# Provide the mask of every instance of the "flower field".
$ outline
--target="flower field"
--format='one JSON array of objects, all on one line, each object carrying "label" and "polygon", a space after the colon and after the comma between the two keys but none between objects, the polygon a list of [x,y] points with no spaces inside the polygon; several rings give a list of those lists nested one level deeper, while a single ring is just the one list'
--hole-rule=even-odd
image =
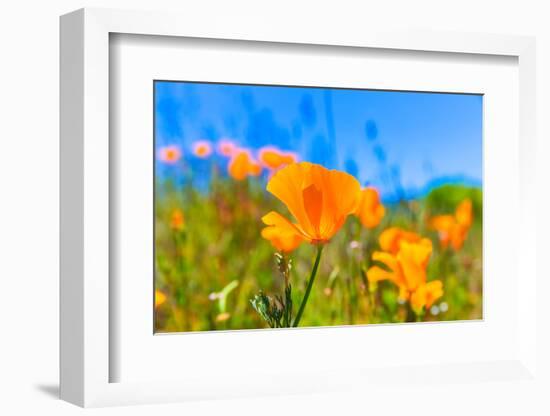
[{"label": "flower field", "polygon": [[173,332],[319,326],[481,319],[482,315],[482,192],[480,187],[446,183],[433,187],[424,195],[383,202],[378,187],[362,185],[355,176],[339,169],[328,169],[321,164],[309,162],[299,154],[271,145],[255,149],[244,147],[229,139],[216,140],[196,140],[188,149],[178,143],[157,147],[156,163],[164,172],[156,177],[155,220],[155,328],[157,332]]}]

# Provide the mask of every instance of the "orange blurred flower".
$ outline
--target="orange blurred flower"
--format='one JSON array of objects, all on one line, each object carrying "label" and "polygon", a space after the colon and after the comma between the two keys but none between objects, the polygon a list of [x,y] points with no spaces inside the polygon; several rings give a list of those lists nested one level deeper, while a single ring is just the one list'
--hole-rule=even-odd
[{"label": "orange blurred flower", "polygon": [[261,164],[254,160],[251,160],[249,167],[249,175],[252,176],[258,176],[260,175],[262,171],[262,167]]},{"label": "orange blurred flower", "polygon": [[267,146],[259,149],[259,159],[263,166],[269,169],[274,170],[281,168],[289,164],[295,163],[298,160],[295,154],[291,152],[284,152],[275,147],[271,146]]},{"label": "orange blurred flower", "polygon": [[458,223],[466,227],[470,227],[473,222],[473,212],[472,201],[469,199],[465,199],[458,205],[455,212],[455,216]]},{"label": "orange blurred flower", "polygon": [[244,180],[248,176],[258,176],[261,172],[261,167],[259,163],[252,158],[249,151],[240,149],[235,152],[229,162],[228,167],[228,172],[230,176],[234,179],[239,181]]},{"label": "orange blurred flower", "polygon": [[367,187],[362,190],[359,200],[359,204],[355,214],[356,214],[365,228],[373,228],[377,226],[385,215],[385,207],[381,204],[378,191],[372,187]]},{"label": "orange blurred flower", "polygon": [[156,308],[163,304],[166,300],[166,295],[162,292],[159,290],[155,290],[155,308]]},{"label": "orange blurred flower", "polygon": [[473,214],[472,203],[470,199],[464,199],[457,207],[454,215],[444,215],[434,216],[429,222],[429,226],[438,232],[440,243],[445,248],[451,245],[454,250],[460,250],[463,245],[473,221]]},{"label": "orange blurred flower", "polygon": [[435,280],[429,282],[425,284],[420,285],[414,293],[412,293],[410,301],[412,306],[415,311],[420,312],[424,308],[429,309],[433,304],[436,300],[443,296],[444,293],[443,288],[443,283],[439,280]]},{"label": "orange blurred flower", "polygon": [[284,203],[298,223],[293,223],[275,211],[270,212],[262,218],[263,222],[269,226],[274,228],[281,234],[294,234],[313,244],[322,244],[328,242],[342,226],[349,215],[355,212],[357,208],[360,189],[359,183],[352,175],[336,170],[329,170],[320,165],[307,162],[301,162],[288,165],[275,173],[267,185],[267,190]]},{"label": "orange blurred flower", "polygon": [[200,141],[196,141],[193,145],[193,152],[197,157],[202,158],[206,158],[211,155],[212,151],[212,147],[210,141],[201,140]]},{"label": "orange blurred flower", "polygon": [[375,261],[381,262],[387,269],[377,266],[372,266],[367,272],[367,277],[370,283],[374,283],[383,280],[390,280],[399,287],[399,297],[405,300],[410,299],[412,305],[418,313],[423,307],[430,307],[432,303],[443,295],[443,291],[442,282],[438,280],[427,282],[427,267],[432,251],[432,244],[430,240],[425,237],[416,242],[409,242],[401,239],[399,250],[396,254],[378,251],[373,253],[372,258]]},{"label": "orange blurred flower", "polygon": [[414,291],[422,283],[426,281],[426,269],[432,250],[432,242],[425,238],[416,243],[410,243],[402,240],[398,254],[377,251],[373,253],[372,259],[382,263],[386,266],[388,270],[382,268],[378,266],[374,266],[369,269],[367,273],[368,280],[374,282],[389,279],[407,292]]},{"label": "orange blurred flower", "polygon": [[421,237],[417,234],[413,232],[407,231],[401,228],[397,227],[391,227],[386,229],[380,234],[379,239],[379,243],[382,250],[389,253],[396,254],[399,250],[401,241],[413,242],[417,242],[421,240]]},{"label": "orange blurred flower", "polygon": [[158,152],[158,159],[163,162],[169,164],[174,164],[178,162],[182,156],[182,153],[179,147],[175,145],[171,145],[169,146],[161,147]]},{"label": "orange blurred flower", "polygon": [[228,320],[231,316],[228,312],[224,312],[219,314],[215,317],[216,322],[224,322]]},{"label": "orange blurred flower", "polygon": [[185,219],[183,211],[180,209],[174,209],[171,215],[170,226],[173,230],[177,231],[181,231],[184,229],[185,225]]},{"label": "orange blurred flower", "polygon": [[234,142],[228,139],[223,139],[218,142],[217,149],[218,153],[222,155],[227,157],[231,157],[235,152],[238,149]]}]

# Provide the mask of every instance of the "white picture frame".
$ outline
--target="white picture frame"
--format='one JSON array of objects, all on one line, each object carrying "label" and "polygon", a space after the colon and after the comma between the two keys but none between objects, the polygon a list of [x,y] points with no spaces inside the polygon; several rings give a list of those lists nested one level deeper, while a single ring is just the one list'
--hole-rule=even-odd
[{"label": "white picture frame", "polygon": [[[191,400],[195,399],[331,391],[389,383],[397,375],[408,383],[450,379],[474,383],[486,380],[536,381],[536,317],[536,250],[532,250],[536,235],[536,217],[530,213],[536,212],[535,183],[535,42],[533,38],[502,35],[382,31],[371,29],[330,32],[314,26],[306,32],[291,25],[283,29],[271,22],[244,19],[238,24],[220,19],[205,25],[185,15],[100,9],[83,9],[61,17],[61,356],[61,398],[81,406],[97,406]],[[313,45],[331,45],[337,47],[375,48],[461,54],[505,55],[517,58],[519,70],[519,210],[517,268],[523,272],[522,283],[517,289],[517,345],[508,359],[463,363],[419,364],[412,369],[403,370],[387,368],[369,369],[332,369],[322,377],[312,371],[270,373],[270,379],[261,382],[244,377],[234,380],[229,386],[223,376],[217,382],[207,378],[195,377],[180,381],[111,382],[110,364],[118,358],[110,348],[110,276],[112,265],[109,254],[110,202],[110,172],[113,168],[109,153],[109,49],[109,36],[114,33]]]}]

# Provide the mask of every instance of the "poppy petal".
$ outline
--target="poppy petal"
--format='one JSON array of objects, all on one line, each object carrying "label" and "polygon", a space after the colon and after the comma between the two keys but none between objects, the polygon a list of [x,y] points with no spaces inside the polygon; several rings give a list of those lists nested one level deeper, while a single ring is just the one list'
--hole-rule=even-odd
[{"label": "poppy petal", "polygon": [[370,268],[369,268],[367,272],[367,278],[369,282],[373,283],[384,280],[393,280],[394,274],[383,269],[378,266],[374,266]]}]

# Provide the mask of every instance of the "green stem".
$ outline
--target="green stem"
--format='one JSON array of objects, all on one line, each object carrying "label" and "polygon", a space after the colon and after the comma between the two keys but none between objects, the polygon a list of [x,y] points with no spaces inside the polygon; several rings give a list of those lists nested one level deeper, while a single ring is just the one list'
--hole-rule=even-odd
[{"label": "green stem", "polygon": [[293,327],[297,327],[301,319],[304,310],[308,300],[318,268],[323,248],[323,245],[319,245],[317,251],[317,255],[314,264],[307,286],[306,291],[303,298],[299,309],[293,324]]},{"label": "green stem", "polygon": [[410,303],[410,301],[409,300],[406,304],[406,322],[415,322],[417,321],[417,317]]}]

